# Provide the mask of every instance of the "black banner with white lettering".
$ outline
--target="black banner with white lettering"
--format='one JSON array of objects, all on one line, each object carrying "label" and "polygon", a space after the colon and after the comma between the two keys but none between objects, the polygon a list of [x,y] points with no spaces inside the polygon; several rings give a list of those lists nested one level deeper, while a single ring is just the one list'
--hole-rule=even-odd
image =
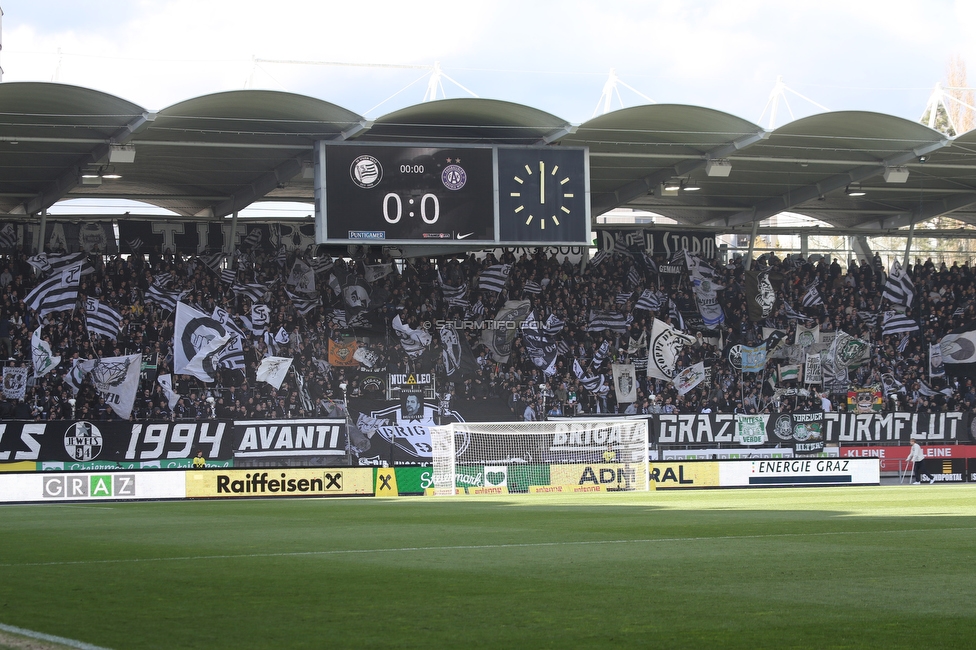
[{"label": "black banner with white lettering", "polygon": [[716,255],[715,232],[695,231],[663,231],[640,229],[597,229],[597,248],[612,252],[632,253],[645,252],[651,256],[665,255],[669,258],[680,250],[685,250],[706,260],[714,259]]},{"label": "black banner with white lettering", "polygon": [[[930,442],[968,442],[970,434],[970,415],[962,412],[929,413],[898,412],[871,414],[827,412],[823,414],[822,430],[824,443],[846,445],[888,443],[908,443],[913,435]],[[730,413],[656,415],[649,418],[650,438],[652,443],[663,447],[725,444],[732,445],[735,433],[735,416]],[[770,445],[776,443],[785,444],[774,435],[769,437]],[[773,416],[768,416],[774,427]]]},{"label": "black banner with white lettering", "polygon": [[[127,220],[119,220],[119,238],[126,250],[131,250],[133,242],[139,242],[138,252],[175,253],[194,255],[209,251],[226,251],[226,241],[230,236],[231,222],[192,222],[156,220]],[[283,244],[290,250],[296,248],[304,251],[307,246],[314,245],[314,224],[307,224],[311,231],[310,235],[302,233],[302,224],[264,223],[238,223],[233,248],[271,252]]]},{"label": "black banner with white lettering", "polygon": [[227,421],[183,422],[77,421],[22,422],[0,422],[0,462],[36,461],[41,462],[143,462],[191,458],[202,450],[207,460],[228,460],[233,458],[231,423]]},{"label": "black banner with white lettering", "polygon": [[346,464],[347,442],[347,427],[344,419],[295,419],[291,420],[257,420],[235,421],[233,427],[234,467],[279,466],[288,467],[311,466],[333,466]]},{"label": "black banner with white lettering", "polygon": [[825,442],[823,428],[824,412],[820,411],[812,412],[776,413],[770,414],[767,423],[767,439],[772,444],[788,445],[793,447],[795,453],[799,454],[810,453],[819,453],[824,450]]}]

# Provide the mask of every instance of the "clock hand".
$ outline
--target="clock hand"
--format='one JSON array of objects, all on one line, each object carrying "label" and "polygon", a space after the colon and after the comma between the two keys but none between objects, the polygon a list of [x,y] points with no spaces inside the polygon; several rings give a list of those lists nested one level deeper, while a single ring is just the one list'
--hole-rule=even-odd
[{"label": "clock hand", "polygon": [[540,160],[539,164],[540,178],[540,204],[545,204],[545,166],[544,161]]}]

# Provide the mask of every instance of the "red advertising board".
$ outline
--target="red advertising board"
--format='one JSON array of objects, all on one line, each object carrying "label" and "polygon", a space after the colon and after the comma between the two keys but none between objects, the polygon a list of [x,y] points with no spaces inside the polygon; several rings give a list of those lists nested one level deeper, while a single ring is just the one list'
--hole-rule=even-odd
[{"label": "red advertising board", "polygon": [[[903,467],[911,448],[908,444],[899,446],[859,446],[841,447],[838,454],[843,458],[879,458],[881,471],[898,471]],[[976,458],[976,445],[921,445],[927,459]]]}]

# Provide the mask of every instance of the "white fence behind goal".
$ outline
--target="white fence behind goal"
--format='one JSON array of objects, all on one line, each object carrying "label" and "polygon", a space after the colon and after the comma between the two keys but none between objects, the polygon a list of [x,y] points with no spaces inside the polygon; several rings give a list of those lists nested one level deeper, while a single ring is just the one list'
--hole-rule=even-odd
[{"label": "white fence behind goal", "polygon": [[607,475],[613,474],[612,490],[649,490],[647,419],[575,420],[541,422],[506,422],[480,423],[458,422],[430,429],[432,455],[434,494],[439,495],[454,495],[458,486],[472,485],[470,478],[481,473],[483,481],[491,473],[507,475],[507,491],[524,492],[530,487],[560,484],[557,477],[566,473],[560,469],[566,466],[588,466]]}]

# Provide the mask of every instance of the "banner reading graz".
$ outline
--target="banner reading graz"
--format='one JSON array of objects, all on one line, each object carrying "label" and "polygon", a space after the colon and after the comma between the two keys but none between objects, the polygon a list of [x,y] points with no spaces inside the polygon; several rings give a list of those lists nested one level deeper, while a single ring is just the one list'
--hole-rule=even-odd
[{"label": "banner reading graz", "polygon": [[231,427],[229,421],[178,422],[85,421],[53,421],[49,422],[0,422],[0,462],[25,461],[58,462],[85,462],[98,461],[112,463],[190,458],[200,450],[208,460],[229,460],[233,458]]},{"label": "banner reading graz", "polygon": [[[930,441],[947,441],[976,439],[976,435],[970,433],[970,419],[966,413],[956,412],[926,414],[922,413],[900,412],[872,414],[826,412],[822,423],[824,443],[865,444],[884,442],[909,442],[911,435]],[[663,446],[680,446],[698,444],[738,444],[735,438],[735,415],[720,413],[716,414],[697,414],[657,415],[649,417],[650,436],[651,442]]]},{"label": "banner reading graz", "polygon": [[715,233],[702,231],[656,231],[641,229],[637,230],[597,229],[597,245],[600,250],[614,251],[645,252],[651,255],[665,255],[669,257],[678,251],[685,250],[707,260],[714,259],[716,254]]}]

